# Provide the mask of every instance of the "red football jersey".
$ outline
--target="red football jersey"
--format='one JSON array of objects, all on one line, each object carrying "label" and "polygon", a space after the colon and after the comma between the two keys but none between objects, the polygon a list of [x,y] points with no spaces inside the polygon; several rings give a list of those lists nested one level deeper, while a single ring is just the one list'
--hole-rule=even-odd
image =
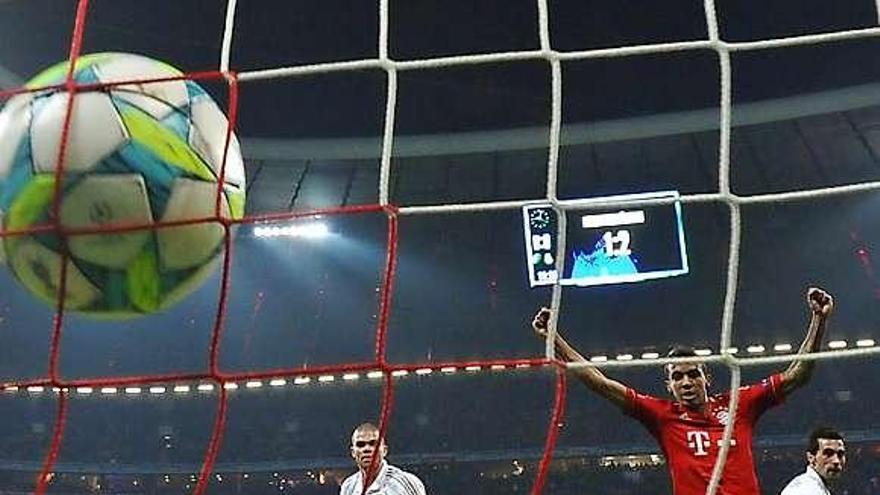
[{"label": "red football jersey", "polygon": [[[674,495],[703,495],[708,487],[714,464],[717,458],[724,428],[729,420],[728,408],[730,400],[729,392],[708,397],[705,413],[695,412],[676,402],[638,393],[632,389],[627,389],[627,413],[643,423],[660,444],[669,466]],[[752,450],[754,425],[763,412],[783,401],[782,374],[775,374],[757,384],[741,387],[731,446],[719,488],[718,495],[761,495],[755,471]]]}]

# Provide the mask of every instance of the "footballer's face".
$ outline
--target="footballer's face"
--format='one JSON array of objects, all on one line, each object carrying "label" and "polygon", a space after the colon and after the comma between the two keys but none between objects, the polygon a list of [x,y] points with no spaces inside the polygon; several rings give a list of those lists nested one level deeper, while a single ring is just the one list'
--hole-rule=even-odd
[{"label": "footballer's face", "polygon": [[689,363],[668,364],[666,368],[667,377],[666,382],[667,388],[677,402],[691,409],[700,409],[707,402],[707,389],[709,381],[704,368],[701,365]]},{"label": "footballer's face", "polygon": [[807,459],[810,466],[825,480],[835,480],[840,477],[845,467],[846,461],[846,452],[843,440],[818,438],[818,448],[816,453],[807,452]]},{"label": "footballer's face", "polygon": [[387,453],[387,447],[383,441],[380,445],[379,436],[379,431],[372,429],[367,429],[363,430],[357,430],[353,433],[351,441],[351,455],[360,470],[367,472],[374,456],[378,456],[375,464],[377,470]]}]

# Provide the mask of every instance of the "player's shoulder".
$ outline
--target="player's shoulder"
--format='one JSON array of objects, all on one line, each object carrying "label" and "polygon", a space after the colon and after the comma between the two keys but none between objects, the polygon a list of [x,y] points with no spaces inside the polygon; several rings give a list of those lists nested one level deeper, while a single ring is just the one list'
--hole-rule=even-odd
[{"label": "player's shoulder", "polygon": [[671,421],[674,415],[676,406],[674,402],[668,399],[655,396],[631,388],[627,388],[627,398],[624,409],[624,413],[641,421],[648,421],[653,424],[659,422]]},{"label": "player's shoulder", "polygon": [[[759,381],[739,386],[739,395],[746,395],[752,393],[761,391],[767,388],[772,388],[777,386],[774,376],[769,376]],[[730,390],[726,390],[712,394],[711,397],[717,400],[725,401],[729,401],[730,397]]]},{"label": "player's shoulder", "polygon": [[424,486],[421,480],[414,474],[395,466],[389,464],[387,468],[386,477],[387,480],[396,484],[403,489],[403,493],[417,495],[422,495],[426,492]]},{"label": "player's shoulder", "polygon": [[358,483],[357,480],[358,474],[359,473],[355,472],[344,479],[340,487],[340,495],[347,495],[353,493]]},{"label": "player's shoulder", "polygon": [[394,478],[403,478],[414,479],[418,480],[418,477],[416,475],[396,466],[389,464],[387,468],[387,476]]},{"label": "player's shoulder", "polygon": [[[759,381],[741,386],[739,388],[739,395],[746,399],[754,398],[763,396],[769,393],[775,394],[779,391],[781,378],[776,375],[771,375]],[[730,392],[727,391],[719,395],[729,400]]]},{"label": "player's shoulder", "polygon": [[642,407],[646,407],[659,412],[668,411],[672,411],[676,408],[676,403],[675,401],[665,397],[660,397],[632,389],[631,395],[633,402],[640,404]]},{"label": "player's shoulder", "polygon": [[627,386],[627,395],[633,399],[642,402],[648,402],[653,403],[659,405],[672,405],[674,402],[666,398],[659,397]]},{"label": "player's shoulder", "polygon": [[770,387],[776,386],[776,382],[780,379],[779,374],[773,374],[762,379],[756,382],[739,387],[742,389],[750,389]]},{"label": "player's shoulder", "polygon": [[783,489],[780,495],[801,495],[807,493],[813,493],[811,489],[814,485],[814,481],[804,474],[802,474],[793,478]]}]

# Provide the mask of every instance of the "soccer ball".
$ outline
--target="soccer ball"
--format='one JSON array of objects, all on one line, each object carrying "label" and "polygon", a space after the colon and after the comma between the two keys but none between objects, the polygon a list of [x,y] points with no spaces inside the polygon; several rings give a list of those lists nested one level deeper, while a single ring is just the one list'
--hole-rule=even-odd
[{"label": "soccer ball", "polygon": [[[176,77],[183,73],[166,64],[137,54],[101,53],[79,57],[73,79],[79,85],[90,85],[75,94],[56,207],[56,170],[70,94],[63,87],[70,63],[64,62],[45,70],[27,83],[29,89],[48,88],[11,97],[0,114],[0,226],[12,234],[0,238],[0,254],[21,286],[53,306],[58,303],[63,261],[66,256],[64,307],[94,316],[122,319],[169,308],[199,287],[219,263],[225,230],[219,220],[167,227],[149,227],[152,223],[214,218],[218,186],[221,181],[220,216],[237,220],[243,216],[245,200],[245,175],[239,144],[234,135],[230,141],[224,177],[218,177],[224,154],[228,121],[222,111],[202,88],[190,80],[100,86],[105,83]],[[132,229],[112,232],[105,229],[122,226]]]}]

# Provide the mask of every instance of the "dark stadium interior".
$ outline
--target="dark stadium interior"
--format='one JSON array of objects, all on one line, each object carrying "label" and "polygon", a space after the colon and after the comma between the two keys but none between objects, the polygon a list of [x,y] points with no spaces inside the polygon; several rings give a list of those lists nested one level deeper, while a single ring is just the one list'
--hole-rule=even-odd
[{"label": "dark stadium interior", "polygon": [[[529,288],[519,207],[479,212],[402,215],[385,353],[391,365],[412,365],[413,372],[394,378],[394,402],[388,425],[389,461],[418,473],[432,495],[530,493],[545,445],[557,386],[556,367],[440,370],[443,363],[544,357],[544,343],[528,327],[536,308],[550,303],[549,287]],[[564,62],[558,193],[561,200],[666,190],[690,194],[719,192],[719,63],[713,49]],[[229,374],[373,362],[389,221],[385,213],[324,214],[333,235],[321,240],[258,237],[253,224],[240,225],[233,242],[229,294],[217,366]],[[880,180],[880,40],[864,39],[732,53],[731,190],[749,196]],[[551,91],[549,63],[538,60],[400,71],[389,201],[401,207],[546,198]],[[869,192],[745,206],[732,343],[744,357],[749,346],[764,345],[755,355],[772,355],[776,344],[800,345],[808,320],[804,291],[814,283],[833,292],[837,305],[825,342],[844,341],[849,349],[880,338],[880,280],[872,253],[880,251],[880,195]],[[387,76],[383,70],[362,70],[241,82],[238,125],[248,180],[248,216],[377,204]],[[208,493],[334,494],[354,466],[347,452],[352,427],[380,416],[384,382],[360,370],[357,380],[335,371],[325,380],[247,383],[227,391],[230,409]],[[63,442],[50,486],[50,493],[187,493],[192,491],[215,423],[219,390],[199,389],[197,380],[144,383],[136,391],[70,393]],[[678,342],[719,352],[731,226],[728,205],[712,202],[683,205],[690,272],[684,276],[635,283],[564,289],[559,327],[586,356],[661,354]],[[763,418],[756,433],[755,462],[764,493],[775,493],[802,469],[805,437],[816,424],[835,425],[848,439],[849,468],[837,491],[851,495],[880,495],[880,377],[877,353],[819,362],[813,381]],[[64,318],[59,371],[66,380],[205,372],[222,281],[219,272],[193,296],[166,312],[123,322],[97,321],[68,312]],[[660,451],[645,429],[571,379],[559,438],[543,494],[670,494],[670,483]],[[377,57],[377,1],[239,2],[230,66],[237,71]],[[85,27],[84,53],[110,51],[142,53],[190,72],[218,69],[226,3],[201,0],[91,0]],[[535,0],[390,0],[390,53],[397,60],[540,48]],[[552,46],[562,52],[707,38],[702,1],[669,2],[550,0]],[[871,0],[716,0],[723,39],[741,41],[877,27],[877,6]],[[67,57],[77,2],[73,0],[0,0],[0,91],[16,88],[38,71]],[[0,392],[0,495],[32,492],[54,433],[58,393],[23,389]],[[0,268],[0,382],[45,378],[54,310],[36,301]],[[654,395],[665,395],[659,366],[609,369],[608,374]],[[744,367],[743,382],[758,381],[786,364]],[[223,108],[229,104],[224,81],[203,83]],[[713,391],[729,388],[730,372],[713,364]]]}]

